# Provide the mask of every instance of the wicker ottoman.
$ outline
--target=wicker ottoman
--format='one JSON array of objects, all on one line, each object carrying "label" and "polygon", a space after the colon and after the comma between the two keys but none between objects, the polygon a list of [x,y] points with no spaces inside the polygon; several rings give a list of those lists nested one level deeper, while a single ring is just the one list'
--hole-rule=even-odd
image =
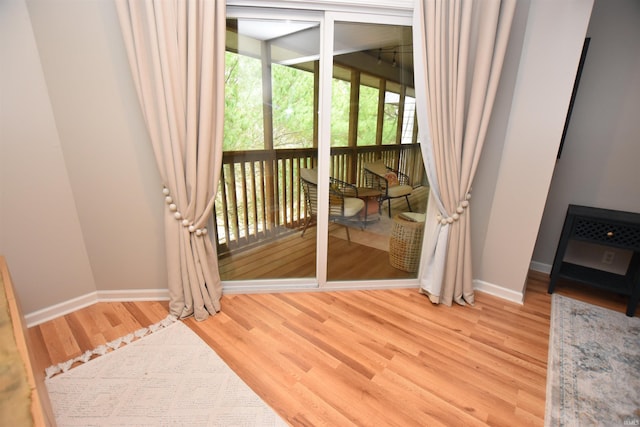
[{"label": "wicker ottoman", "polygon": [[409,272],[417,272],[420,260],[424,228],[425,218],[425,214],[409,213],[398,214],[394,216],[389,245],[389,254],[390,264],[395,268]]}]

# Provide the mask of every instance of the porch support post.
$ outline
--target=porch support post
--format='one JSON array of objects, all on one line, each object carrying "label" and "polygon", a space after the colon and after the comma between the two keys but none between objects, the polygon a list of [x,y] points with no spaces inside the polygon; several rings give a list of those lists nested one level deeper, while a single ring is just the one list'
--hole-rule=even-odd
[{"label": "porch support post", "polygon": [[273,153],[265,163],[265,182],[266,192],[265,196],[266,214],[267,215],[266,222],[267,230],[273,230],[276,228],[278,215],[278,205],[275,190],[274,180],[276,179],[274,167],[275,158],[273,137],[272,82],[271,55],[269,42],[261,42],[262,74],[263,117],[264,149]]},{"label": "porch support post", "polygon": [[360,87],[361,76],[359,71],[351,69],[350,96],[349,123],[348,145],[351,149],[350,151],[349,160],[345,166],[347,169],[345,172],[345,176],[348,182],[356,182],[357,160],[357,145],[358,131],[359,109]]},{"label": "porch support post", "polygon": [[318,147],[318,139],[319,117],[319,87],[320,83],[319,74],[319,61],[314,61],[313,66],[314,87],[313,94],[314,99],[313,100],[313,147],[316,148]]},{"label": "porch support post", "polygon": [[396,132],[396,144],[402,144],[402,135],[404,119],[405,104],[406,96],[406,85],[402,84],[400,88],[399,100],[398,111],[398,116]]},{"label": "porch support post", "polygon": [[272,80],[271,57],[270,46],[268,42],[261,42],[261,54],[262,62],[261,66],[262,76],[263,117],[264,147],[267,150],[273,150],[274,146],[273,139],[273,115],[272,104],[273,100],[272,87]]},{"label": "porch support post", "polygon": [[[398,117],[396,131],[396,145],[402,145],[402,139],[404,119],[405,104],[406,96],[406,85],[402,84],[400,88],[399,100],[398,111]],[[400,149],[397,156],[395,160],[395,169],[400,170],[402,165],[401,158],[403,153]]]},{"label": "porch support post", "polygon": [[377,117],[376,140],[376,145],[381,147],[382,143],[383,132],[384,116],[385,102],[386,88],[386,79],[380,79],[379,89],[378,106]]}]

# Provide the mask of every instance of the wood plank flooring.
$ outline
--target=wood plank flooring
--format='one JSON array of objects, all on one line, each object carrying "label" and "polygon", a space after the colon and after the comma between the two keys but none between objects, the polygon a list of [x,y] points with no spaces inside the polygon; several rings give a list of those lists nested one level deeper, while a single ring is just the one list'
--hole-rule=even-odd
[{"label": "wood plank flooring", "polygon": [[[238,295],[225,295],[222,300],[222,311],[204,322],[186,319],[185,323],[208,343],[248,385],[293,426],[484,426],[543,425],[551,297],[546,292],[548,275],[531,273],[523,306],[478,292],[475,306],[434,306],[415,289]],[[29,332],[36,352],[38,369],[72,358],[87,350],[164,318],[168,312],[165,302],[136,302],[132,303],[101,303],[31,328]],[[559,286],[557,292],[624,312],[626,299],[577,287]]]}]

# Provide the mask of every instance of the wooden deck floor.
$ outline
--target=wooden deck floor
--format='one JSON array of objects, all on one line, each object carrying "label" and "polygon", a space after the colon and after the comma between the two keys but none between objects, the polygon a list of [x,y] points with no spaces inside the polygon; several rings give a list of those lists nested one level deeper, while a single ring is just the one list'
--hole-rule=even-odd
[{"label": "wooden deck floor", "polygon": [[[299,232],[249,251],[239,253],[219,260],[220,273],[223,280],[273,279],[278,278],[307,278],[316,276],[316,231],[315,227],[308,230],[302,238]],[[390,265],[388,252],[346,240],[338,237],[330,236],[329,241],[327,276],[331,280],[394,279],[416,277],[415,273],[409,273],[395,268]]]},{"label": "wooden deck floor", "polygon": [[[237,252],[219,259],[220,276],[224,281],[262,279],[297,278],[311,278],[316,276],[316,227],[310,227],[304,235],[299,230],[277,240],[245,251]],[[331,224],[329,230],[328,264],[327,273],[329,281],[400,279],[415,278],[417,274],[403,271],[390,266],[388,250],[379,249],[380,245],[370,244],[367,240],[384,240],[389,238],[378,234],[367,234],[367,230],[351,229],[351,243],[345,239],[346,235],[343,226]],[[415,189],[410,198],[412,210],[425,213],[428,191],[425,187]],[[406,200],[398,199],[392,201],[392,214],[407,210]],[[381,215],[389,215],[385,205]],[[362,245],[358,241],[368,243]]]}]

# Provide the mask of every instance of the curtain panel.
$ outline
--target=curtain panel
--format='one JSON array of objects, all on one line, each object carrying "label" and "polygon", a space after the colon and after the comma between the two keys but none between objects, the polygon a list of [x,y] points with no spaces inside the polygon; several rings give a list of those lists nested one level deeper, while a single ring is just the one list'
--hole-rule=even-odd
[{"label": "curtain panel", "polygon": [[165,238],[171,314],[179,318],[193,315],[199,321],[219,311],[222,287],[218,269],[216,250],[208,234],[207,226],[210,221],[221,169],[224,110],[224,71],[226,8],[224,0],[115,0],[135,85],[163,183],[157,194],[165,199]]},{"label": "curtain panel", "polygon": [[428,125],[419,125],[422,152],[431,189],[428,202],[426,231],[422,259],[423,265],[420,281],[421,292],[425,293],[433,303],[457,304],[474,303],[471,265],[470,224],[470,202],[473,179],[485,139],[496,94],[515,10],[516,0],[416,0],[413,25],[417,121]]}]

